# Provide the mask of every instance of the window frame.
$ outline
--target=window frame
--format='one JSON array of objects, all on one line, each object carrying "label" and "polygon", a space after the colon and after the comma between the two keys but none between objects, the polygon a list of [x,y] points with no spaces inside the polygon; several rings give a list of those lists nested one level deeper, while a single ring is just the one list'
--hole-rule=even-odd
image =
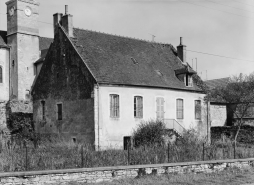
[{"label": "window frame", "polygon": [[46,104],[45,100],[43,100],[41,101],[42,111],[42,120],[46,120],[46,114],[45,116],[46,113],[45,102]]},{"label": "window frame", "polygon": [[[57,103],[56,106],[56,117],[58,121],[62,121],[63,119],[63,103]],[[61,117],[59,117],[59,105],[61,105]],[[60,118],[61,118],[61,119],[60,120]]]},{"label": "window frame", "polygon": [[143,97],[141,96],[136,95],[138,96],[134,96],[134,118],[143,118]]},{"label": "window frame", "polygon": [[[109,95],[110,101],[110,117],[113,118],[120,118],[120,98],[119,94],[111,94]],[[114,100],[114,96],[116,99]],[[114,101],[113,103],[113,99]]]},{"label": "window frame", "polygon": [[[165,118],[165,109],[166,111],[165,104],[166,106],[165,102],[165,98],[163,97],[156,97],[156,119],[159,120],[164,120]],[[159,103],[158,100],[163,100],[163,104],[157,104]],[[162,108],[163,106],[163,110],[162,112]],[[157,108],[160,107],[160,109]]]},{"label": "window frame", "polygon": [[[176,101],[176,119],[181,120],[185,119],[184,118],[184,99],[182,98],[177,98]],[[182,101],[182,105],[180,108],[178,102],[181,101]],[[181,116],[180,114],[181,112]]]},{"label": "window frame", "polygon": [[3,71],[3,67],[4,66],[0,65],[0,84],[3,84],[4,82],[4,71],[3,73],[4,69]]},{"label": "window frame", "polygon": [[185,86],[188,87],[193,87],[192,75],[186,74],[184,79],[185,81]]},{"label": "window frame", "polygon": [[[195,120],[201,120],[202,116],[201,104],[201,100],[194,100],[194,114]],[[200,112],[199,117],[197,117],[197,113],[196,104],[197,106],[196,102],[200,102],[199,106],[200,104],[200,109],[199,112],[200,110],[199,114]]]}]

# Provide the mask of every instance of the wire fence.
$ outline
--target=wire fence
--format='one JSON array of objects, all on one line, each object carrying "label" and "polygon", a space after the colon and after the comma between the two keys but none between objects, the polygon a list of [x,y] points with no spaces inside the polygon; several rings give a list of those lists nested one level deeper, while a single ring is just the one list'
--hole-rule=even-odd
[{"label": "wire fence", "polygon": [[36,147],[28,144],[21,146],[13,146],[4,150],[0,153],[0,172],[24,171],[47,170],[61,169],[78,168],[84,168],[108,166],[133,165],[169,163],[212,160],[246,158],[254,157],[254,147],[247,145],[239,145],[235,146],[232,142],[222,143],[208,144],[201,142],[193,144],[194,143],[188,143],[160,145],[149,146],[145,145],[135,148],[128,144],[127,150],[113,149],[98,151],[93,150],[91,146],[78,144],[66,143],[55,143],[40,145]]}]

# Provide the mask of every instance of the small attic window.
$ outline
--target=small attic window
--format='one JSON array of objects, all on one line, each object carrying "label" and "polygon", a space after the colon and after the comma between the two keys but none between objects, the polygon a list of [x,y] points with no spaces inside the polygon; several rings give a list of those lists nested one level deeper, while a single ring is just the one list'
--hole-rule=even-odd
[{"label": "small attic window", "polygon": [[160,70],[155,70],[156,72],[159,76],[163,76],[163,75]]},{"label": "small attic window", "polygon": [[138,64],[138,63],[132,56],[131,59],[132,60],[134,64]]},{"label": "small attic window", "polygon": [[192,87],[193,86],[192,77],[191,75],[187,74],[185,76],[185,85],[188,87]]}]

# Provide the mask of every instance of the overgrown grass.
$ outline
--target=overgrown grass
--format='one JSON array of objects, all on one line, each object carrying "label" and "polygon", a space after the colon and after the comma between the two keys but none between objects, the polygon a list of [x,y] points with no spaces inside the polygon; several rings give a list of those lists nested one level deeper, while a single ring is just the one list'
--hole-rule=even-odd
[{"label": "overgrown grass", "polygon": [[[103,151],[94,151],[90,146],[71,143],[67,143],[63,141],[41,141],[36,148],[30,143],[27,144],[27,157],[26,154],[26,147],[19,145],[12,144],[8,149],[8,147],[4,148],[0,154],[0,172],[6,172],[31,170],[49,170],[58,169],[79,168],[83,167],[87,168],[92,167],[113,166],[126,165],[165,163],[192,161],[210,160],[219,159],[234,159],[234,151],[233,144],[230,140],[220,141],[209,145],[204,143],[204,140],[198,138],[190,132],[184,134],[183,139],[179,140],[174,144],[164,145],[143,145],[129,151],[129,158],[128,155],[128,151],[114,149],[110,149]],[[236,152],[236,158],[245,158],[254,157],[254,148],[250,145],[237,145]]]}]

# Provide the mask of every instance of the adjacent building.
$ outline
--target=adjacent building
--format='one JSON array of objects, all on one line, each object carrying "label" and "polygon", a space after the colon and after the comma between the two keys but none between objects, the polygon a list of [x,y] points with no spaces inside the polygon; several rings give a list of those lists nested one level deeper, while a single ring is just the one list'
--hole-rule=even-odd
[{"label": "adjacent building", "polygon": [[[3,31],[0,31],[0,134],[7,130],[7,122],[8,114],[15,112],[28,112],[32,113],[32,106],[30,94],[31,88],[35,77],[34,66],[34,62],[40,58],[40,51],[49,47],[53,39],[45,38],[39,36],[38,18],[39,16],[39,3],[35,0],[10,0],[6,2],[7,8],[7,30]],[[15,103],[11,103],[9,102],[15,99]],[[11,112],[8,112],[8,107],[10,108]]]}]

